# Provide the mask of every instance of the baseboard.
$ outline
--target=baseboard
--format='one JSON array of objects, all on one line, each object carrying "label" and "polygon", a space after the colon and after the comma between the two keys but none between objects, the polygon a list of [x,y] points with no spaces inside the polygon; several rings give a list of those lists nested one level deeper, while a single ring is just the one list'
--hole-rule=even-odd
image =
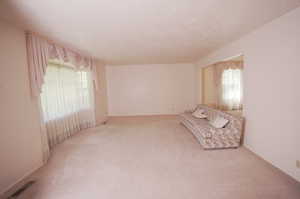
[{"label": "baseboard", "polygon": [[243,142],[243,146],[258,157],[259,158],[261,159],[270,165],[275,168],[282,173],[287,176],[288,176],[297,182],[299,182],[300,184],[300,181],[294,177],[292,176],[288,173],[283,170],[277,166],[273,164],[272,163],[272,162],[266,159],[260,155],[252,148],[248,145],[244,143]]},{"label": "baseboard", "polygon": [[96,121],[96,126],[102,125],[106,123],[108,119],[108,116],[102,116],[104,117],[100,117],[102,118]]},{"label": "baseboard", "polygon": [[180,114],[178,113],[171,113],[169,114],[142,114],[138,115],[140,114],[134,115],[136,114],[129,115],[125,114],[127,115],[119,114],[121,115],[117,114],[109,115],[109,117],[146,117],[161,116],[175,116]]},{"label": "baseboard", "polygon": [[40,164],[33,169],[26,173],[15,182],[10,185],[6,188],[0,192],[0,198],[3,197],[7,197],[7,193],[8,195],[9,193],[12,189],[16,187],[24,180],[32,174],[43,166],[44,166],[44,163],[42,163]]}]

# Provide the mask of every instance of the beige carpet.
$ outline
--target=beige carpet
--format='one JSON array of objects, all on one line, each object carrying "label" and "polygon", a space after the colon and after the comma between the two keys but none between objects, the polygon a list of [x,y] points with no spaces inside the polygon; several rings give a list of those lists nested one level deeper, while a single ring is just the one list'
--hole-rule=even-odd
[{"label": "beige carpet", "polygon": [[226,150],[204,151],[189,131],[179,124],[178,118],[173,116],[152,117],[134,117],[112,118],[107,125],[85,131],[77,135],[60,145],[56,147],[48,164],[29,178],[38,180],[35,184],[22,194],[18,199],[127,199],[216,199],[300,199],[300,184],[256,156],[245,148]]}]

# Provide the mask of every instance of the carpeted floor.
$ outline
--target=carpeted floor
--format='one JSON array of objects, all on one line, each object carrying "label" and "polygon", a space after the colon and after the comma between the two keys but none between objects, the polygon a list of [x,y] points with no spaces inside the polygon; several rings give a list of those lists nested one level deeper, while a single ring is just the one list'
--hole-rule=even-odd
[{"label": "carpeted floor", "polygon": [[18,197],[18,199],[144,199],[201,199],[300,199],[300,184],[295,181],[253,154],[244,147],[238,149],[224,150],[204,151],[189,131],[179,124],[178,118],[174,116],[151,116],[147,117],[134,117],[112,118],[106,125],[80,133],[56,147],[48,164],[29,177],[38,181]]}]

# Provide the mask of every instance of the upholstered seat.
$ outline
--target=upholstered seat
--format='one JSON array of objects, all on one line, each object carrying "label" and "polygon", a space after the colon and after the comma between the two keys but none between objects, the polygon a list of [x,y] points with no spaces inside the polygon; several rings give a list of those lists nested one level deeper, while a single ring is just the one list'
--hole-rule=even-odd
[{"label": "upholstered seat", "polygon": [[[205,114],[207,115],[207,119],[199,119],[194,117],[191,112],[186,112],[180,115],[181,119],[181,123],[187,127],[194,135],[203,147],[205,149],[213,149],[232,148],[236,148],[240,146],[242,134],[243,124],[244,119],[241,117],[232,115],[228,113],[208,107],[204,105],[198,105],[197,109],[198,108],[205,110]],[[216,116],[220,116],[230,121],[224,128],[216,128],[209,124],[209,120],[213,120]]]}]

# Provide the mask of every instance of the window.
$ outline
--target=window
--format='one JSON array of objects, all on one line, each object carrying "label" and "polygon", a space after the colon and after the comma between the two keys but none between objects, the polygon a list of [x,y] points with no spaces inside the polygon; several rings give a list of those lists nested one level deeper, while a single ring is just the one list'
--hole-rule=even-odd
[{"label": "window", "polygon": [[43,112],[44,119],[46,122],[48,121],[60,119],[76,113],[83,112],[81,111],[92,109],[92,101],[91,83],[90,72],[82,71],[76,71],[72,69],[72,68],[54,65],[49,65],[47,69],[45,77],[45,81],[42,90],[41,97],[41,101]]},{"label": "window", "polygon": [[222,95],[223,103],[227,106],[232,110],[242,109],[242,70],[240,69],[226,69],[222,74]]},{"label": "window", "polygon": [[85,71],[78,71],[77,73],[78,77],[79,85],[78,93],[80,94],[81,104],[81,108],[83,109],[87,109],[91,108],[91,102],[90,85],[91,84],[90,77],[90,73]]}]

